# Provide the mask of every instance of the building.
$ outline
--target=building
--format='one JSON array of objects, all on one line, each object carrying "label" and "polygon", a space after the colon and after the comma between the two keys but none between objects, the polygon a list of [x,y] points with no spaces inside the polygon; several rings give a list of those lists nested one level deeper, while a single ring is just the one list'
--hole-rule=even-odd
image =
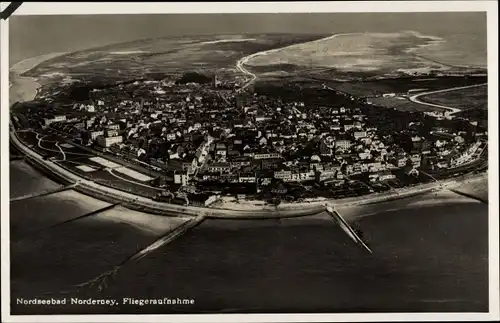
[{"label": "building", "polygon": [[307,171],[301,172],[299,174],[299,181],[311,181],[315,180],[315,172],[311,170]]},{"label": "building", "polygon": [[337,170],[330,170],[326,171],[318,171],[316,174],[316,181],[321,182],[331,179],[336,177]]},{"label": "building", "polygon": [[54,122],[59,122],[66,121],[66,115],[59,115],[57,116],[56,116],[53,118]]},{"label": "building", "polygon": [[350,140],[336,140],[335,143],[335,147],[337,148],[344,149],[348,149],[350,148],[352,144]]},{"label": "building", "polygon": [[123,142],[123,138],[122,136],[118,136],[110,137],[99,136],[97,139],[97,144],[103,147],[107,148],[114,144],[118,144]]},{"label": "building", "polygon": [[104,135],[104,131],[103,130],[99,130],[97,131],[91,131],[89,134],[91,139],[94,140],[98,138],[99,136],[103,136]]},{"label": "building", "polygon": [[254,154],[253,158],[258,160],[261,159],[271,159],[276,158],[278,159],[282,157],[281,154],[277,153],[264,153],[260,154]]},{"label": "building", "polygon": [[369,175],[369,178],[371,182],[372,182],[381,181],[379,182],[395,179],[396,177],[395,175],[387,171],[382,171],[380,172],[374,173]]},{"label": "building", "polygon": [[214,163],[208,166],[208,171],[213,173],[217,173],[228,172],[231,170],[230,165],[229,163]]},{"label": "building", "polygon": [[120,126],[117,124],[111,124],[106,127],[106,128],[110,130],[118,130],[116,131],[120,130]]},{"label": "building", "polygon": [[256,177],[253,175],[245,174],[241,174],[243,175],[240,175],[238,180],[240,184],[241,183],[255,183],[256,181]]},{"label": "building", "polygon": [[227,154],[227,148],[225,144],[223,143],[217,143],[216,146],[215,153],[218,157],[219,156],[225,157]]},{"label": "building", "polygon": [[344,131],[349,131],[349,130],[354,128],[354,123],[351,121],[347,121],[344,125]]},{"label": "building", "polygon": [[186,186],[188,183],[189,178],[187,174],[174,174],[174,183],[177,184],[181,184],[182,186]]},{"label": "building", "polygon": [[354,136],[355,140],[356,140],[367,137],[367,135],[366,131],[356,131],[355,133],[354,131]]},{"label": "building", "polygon": [[106,137],[114,137],[118,136],[118,131],[116,130],[112,130],[108,129],[105,131]]},{"label": "building", "polygon": [[274,178],[276,179],[280,179],[286,181],[290,180],[293,172],[285,170],[281,170],[279,171],[275,171],[274,174]]},{"label": "building", "polygon": [[55,116],[52,118],[44,118],[44,125],[47,126],[53,123],[57,122],[61,122],[66,121],[66,116],[64,115],[57,115],[59,116]]}]

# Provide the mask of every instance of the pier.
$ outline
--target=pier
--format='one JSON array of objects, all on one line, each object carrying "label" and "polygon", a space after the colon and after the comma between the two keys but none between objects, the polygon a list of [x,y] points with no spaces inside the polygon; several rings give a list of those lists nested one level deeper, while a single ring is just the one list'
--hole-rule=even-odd
[{"label": "pier", "polygon": [[337,224],[355,243],[362,247],[370,253],[372,253],[372,251],[359,235],[354,230],[344,219],[340,213],[330,204],[326,204],[325,209],[326,213],[331,217],[335,224]]},{"label": "pier", "polygon": [[149,245],[132,256],[123,263],[124,264],[131,261],[137,261],[143,258],[150,253],[170,243],[186,233],[190,230],[201,224],[206,218],[205,215],[200,215],[185,222],[165,235],[161,237]]},{"label": "pier", "polygon": [[156,250],[170,243],[202,223],[206,218],[206,214],[201,214],[188,220],[171,231],[167,233],[152,243],[126,259],[112,269],[90,280],[75,286],[77,288],[89,288],[96,287],[100,291],[107,287],[108,278],[114,277],[121,268],[132,261],[138,261],[145,257]]}]

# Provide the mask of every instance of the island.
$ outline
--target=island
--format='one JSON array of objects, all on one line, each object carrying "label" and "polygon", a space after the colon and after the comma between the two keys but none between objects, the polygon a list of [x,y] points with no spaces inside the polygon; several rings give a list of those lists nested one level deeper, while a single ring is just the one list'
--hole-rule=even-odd
[{"label": "island", "polygon": [[[293,35],[285,34],[204,36],[145,40],[69,53],[56,53],[23,61],[11,67],[11,95],[10,142],[15,150],[28,162],[71,189],[139,211],[170,216],[229,218],[254,218],[291,217],[315,214],[340,206],[376,203],[453,187],[463,178],[487,171],[487,75],[485,67],[448,65],[416,54],[414,48],[436,44],[434,38],[413,32],[405,32],[396,35],[361,33],[326,35]],[[366,51],[377,45],[386,52],[366,61]],[[355,54],[341,54],[338,47]],[[366,40],[375,45],[361,48]]]}]

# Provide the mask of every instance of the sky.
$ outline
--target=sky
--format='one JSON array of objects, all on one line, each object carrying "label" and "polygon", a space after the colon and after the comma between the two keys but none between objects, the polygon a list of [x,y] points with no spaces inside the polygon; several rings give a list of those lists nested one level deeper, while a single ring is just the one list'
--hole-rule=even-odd
[{"label": "sky", "polygon": [[405,30],[415,30],[427,35],[443,37],[456,34],[464,34],[469,38],[471,47],[483,47],[486,52],[486,13],[476,12],[448,12],[444,13],[297,13],[243,14],[177,14],[129,15],[15,16],[10,17],[9,29],[10,33],[10,63],[13,64],[24,59],[54,52],[68,52],[140,39],[182,35],[232,33],[271,33],[276,32],[330,34],[345,32],[395,32]]}]

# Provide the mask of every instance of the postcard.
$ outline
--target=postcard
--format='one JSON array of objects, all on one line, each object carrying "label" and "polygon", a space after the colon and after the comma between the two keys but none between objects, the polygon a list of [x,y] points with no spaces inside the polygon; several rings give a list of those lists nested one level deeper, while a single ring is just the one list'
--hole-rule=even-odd
[{"label": "postcard", "polygon": [[2,134],[2,319],[6,322],[213,322],[494,320],[499,318],[498,253],[498,26],[496,1],[363,2],[175,3],[21,3],[1,20]]}]

